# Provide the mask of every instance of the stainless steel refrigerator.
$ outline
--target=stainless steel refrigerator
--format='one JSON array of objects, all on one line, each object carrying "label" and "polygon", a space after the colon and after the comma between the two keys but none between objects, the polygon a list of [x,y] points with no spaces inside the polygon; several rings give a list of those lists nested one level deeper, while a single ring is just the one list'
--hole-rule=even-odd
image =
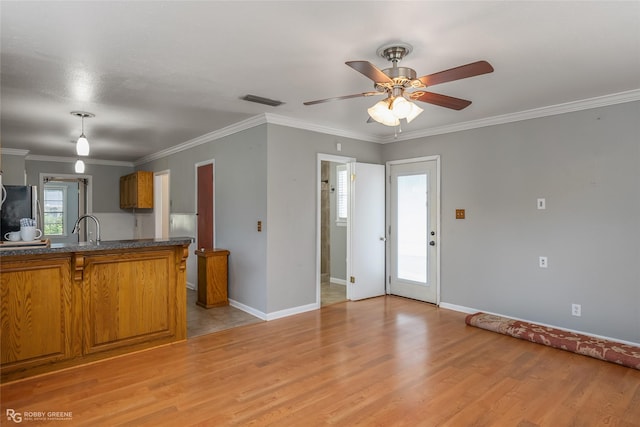
[{"label": "stainless steel refrigerator", "polygon": [[42,229],[42,218],[39,212],[38,192],[36,186],[3,185],[1,189],[0,220],[0,234],[5,241],[4,236],[7,232],[20,230],[20,218],[30,218],[35,219],[39,229]]}]

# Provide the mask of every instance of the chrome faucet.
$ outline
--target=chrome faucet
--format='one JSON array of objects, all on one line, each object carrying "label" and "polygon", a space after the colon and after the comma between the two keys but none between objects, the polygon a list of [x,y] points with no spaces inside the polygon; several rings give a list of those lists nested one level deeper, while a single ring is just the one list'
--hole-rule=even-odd
[{"label": "chrome faucet", "polygon": [[72,233],[76,235],[79,231],[81,219],[82,220],[86,218],[90,218],[95,222],[96,226],[96,242],[100,242],[101,239],[100,234],[100,225],[98,219],[93,215],[92,215],[86,214],[88,215],[83,215],[79,217],[75,224]]}]

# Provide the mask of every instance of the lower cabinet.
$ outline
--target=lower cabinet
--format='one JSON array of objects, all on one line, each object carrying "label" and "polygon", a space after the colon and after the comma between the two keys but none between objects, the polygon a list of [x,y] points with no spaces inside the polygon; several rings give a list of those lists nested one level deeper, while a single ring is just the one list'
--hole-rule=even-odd
[{"label": "lower cabinet", "polygon": [[68,256],[60,258],[25,261],[2,262],[0,286],[0,311],[1,315],[0,360],[2,372],[29,368],[72,358],[80,353],[80,348],[77,344],[78,337],[79,313],[73,311],[73,287],[71,279],[71,260]]},{"label": "lower cabinet", "polygon": [[174,302],[176,297],[174,253],[170,250],[131,253],[125,260],[120,254],[86,256],[84,261],[83,302],[84,309],[83,322],[84,339],[83,353],[88,354],[158,339],[169,338],[175,335],[176,331]]},{"label": "lower cabinet", "polygon": [[180,246],[152,249],[105,253],[98,251],[43,257],[21,257],[3,258],[0,273],[0,337],[1,349],[0,370],[3,381],[16,379],[113,356],[186,339],[186,281],[185,262],[188,248]]}]

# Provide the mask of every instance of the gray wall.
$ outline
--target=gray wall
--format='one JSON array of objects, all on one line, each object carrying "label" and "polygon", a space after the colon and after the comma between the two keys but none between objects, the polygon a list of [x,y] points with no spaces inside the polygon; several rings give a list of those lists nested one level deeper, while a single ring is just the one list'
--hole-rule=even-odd
[{"label": "gray wall", "polygon": [[[316,298],[316,217],[318,209],[316,205],[317,193],[317,153],[338,155],[356,158],[359,162],[374,163],[381,163],[381,145],[373,143],[349,139],[276,125],[268,125],[268,223],[267,227],[268,239],[267,249],[268,265],[268,313],[314,303]],[[342,152],[336,152],[336,142],[341,142]]]},{"label": "gray wall", "polygon": [[[92,207],[92,211],[101,213],[116,212],[120,213],[125,212],[119,208],[119,177],[133,172],[133,167],[125,166],[116,166],[92,164],[87,163],[83,175],[90,175],[92,178],[92,188],[93,194]],[[74,169],[74,163],[54,162],[31,160],[26,160],[25,165],[27,173],[27,185],[39,185],[40,173],[63,174],[75,174]]]},{"label": "gray wall", "polygon": [[[640,343],[640,102],[629,103],[385,145],[383,151],[385,161],[440,154],[442,162],[441,298],[443,302]],[[573,317],[570,313],[571,303],[582,304],[582,317]],[[454,220],[455,208],[466,208],[466,220]],[[536,210],[536,198],[546,198],[547,210]],[[549,268],[544,269],[538,267],[538,256],[547,256]]]},{"label": "gray wall", "polygon": [[267,221],[267,144],[266,125],[262,125],[138,166],[137,169],[155,171],[170,170],[170,204],[172,213],[195,213],[196,193],[195,164],[201,162],[214,159],[215,199],[215,242],[217,247],[229,250],[229,298],[265,313],[267,312],[266,297],[266,246],[268,226],[263,226],[263,233],[257,232],[257,220]]},{"label": "gray wall", "polygon": [[[215,159],[215,208],[216,246],[229,250],[229,298],[267,314],[314,303],[316,298],[316,181],[317,153],[323,153],[354,157],[363,162],[381,163],[381,146],[377,144],[340,138],[334,136],[274,125],[262,125],[140,165],[136,169],[153,171],[170,170],[171,213],[193,213],[195,209],[195,163]],[[263,221],[262,232],[257,232],[257,220]],[[336,142],[342,142],[342,152],[336,152]]]},{"label": "gray wall", "polygon": [[13,155],[1,154],[2,185],[25,185],[25,156]]}]

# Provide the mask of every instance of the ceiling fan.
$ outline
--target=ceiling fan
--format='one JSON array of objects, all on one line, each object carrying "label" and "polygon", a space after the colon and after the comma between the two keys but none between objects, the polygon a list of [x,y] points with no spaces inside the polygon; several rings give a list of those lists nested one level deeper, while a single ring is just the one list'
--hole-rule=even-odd
[{"label": "ceiling fan", "polygon": [[[386,59],[392,63],[392,67],[381,70],[368,61],[347,61],[346,64],[370,79],[374,82],[375,91],[361,93],[305,102],[304,105],[313,105],[326,102],[353,98],[380,95],[388,95],[385,99],[377,103],[367,110],[371,119],[388,126],[398,126],[401,118],[410,122],[424,110],[410,101],[420,101],[460,111],[470,105],[471,101],[421,90],[434,85],[489,73],[494,71],[493,67],[486,61],[478,61],[432,74],[416,78],[416,71],[407,67],[399,67],[398,63],[413,50],[410,44],[402,43],[394,43],[380,47],[377,51],[377,55]],[[404,90],[407,89],[421,89],[410,92]]]}]

